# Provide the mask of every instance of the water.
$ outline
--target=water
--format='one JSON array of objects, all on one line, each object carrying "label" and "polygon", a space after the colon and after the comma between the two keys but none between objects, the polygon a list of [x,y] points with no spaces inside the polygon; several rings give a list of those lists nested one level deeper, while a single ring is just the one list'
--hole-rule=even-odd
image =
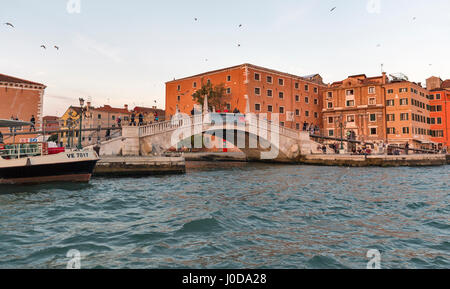
[{"label": "water", "polygon": [[68,261],[66,254],[71,248],[81,251],[81,268],[366,268],[368,260],[366,255],[369,248],[381,251],[381,268],[450,268],[450,208],[449,167],[421,168],[349,168],[222,163],[191,167],[186,175],[132,179],[93,179],[90,185],[43,185],[35,187],[0,187],[0,268],[65,268]]}]

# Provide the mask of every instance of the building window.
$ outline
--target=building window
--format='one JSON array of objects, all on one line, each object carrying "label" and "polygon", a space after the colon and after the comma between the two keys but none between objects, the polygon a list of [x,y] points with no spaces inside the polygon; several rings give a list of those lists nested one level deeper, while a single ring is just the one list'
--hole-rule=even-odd
[{"label": "building window", "polygon": [[281,79],[281,77],[278,81],[279,85],[284,86],[284,79]]},{"label": "building window", "polygon": [[346,102],[346,106],[349,107],[355,106],[355,101],[353,100],[349,100],[347,101]]},{"label": "building window", "polygon": [[400,105],[408,105],[408,99],[406,98],[402,98],[404,99],[400,99]]},{"label": "building window", "polygon": [[395,128],[387,128],[387,133],[392,135],[395,134]]},{"label": "building window", "polygon": [[267,96],[269,97],[273,97],[273,91],[271,90],[267,90]]},{"label": "building window", "polygon": [[334,135],[334,130],[332,129],[331,128],[328,132],[328,136],[331,137],[335,136]]},{"label": "building window", "polygon": [[375,92],[375,87],[369,87],[368,92],[370,94],[374,94]]},{"label": "building window", "polygon": [[353,96],[354,94],[354,90],[347,90],[346,93],[347,96]]},{"label": "building window", "polygon": [[369,98],[369,105],[376,105],[376,98]]},{"label": "building window", "polygon": [[410,128],[408,127],[403,127],[402,132],[403,130],[403,134],[409,134],[410,132]]},{"label": "building window", "polygon": [[178,103],[181,99],[181,96],[179,94],[177,97]]},{"label": "building window", "polygon": [[273,80],[272,76],[267,76],[267,83],[268,83],[272,84]]},{"label": "building window", "polygon": [[268,105],[268,112],[273,112],[273,108],[272,105]]},{"label": "building window", "polygon": [[439,117],[437,119],[437,124],[442,124],[442,119],[443,118]]},{"label": "building window", "polygon": [[318,113],[316,112],[314,112],[314,118],[318,119],[316,118],[318,118]]},{"label": "building window", "polygon": [[255,88],[255,93],[256,95],[260,95],[260,88],[258,87]]},{"label": "building window", "polygon": [[207,81],[208,86],[209,85],[211,84],[211,80],[209,78]]},{"label": "building window", "polygon": [[296,109],[295,114],[296,116],[300,116],[300,110],[298,109]]},{"label": "building window", "polygon": [[305,111],[305,116],[308,117],[309,117],[309,111]]},{"label": "building window", "polygon": [[387,121],[395,121],[395,114],[387,114],[386,117]]},{"label": "building window", "polygon": [[196,88],[197,87],[197,83],[195,82],[193,82],[193,88]]},{"label": "building window", "polygon": [[327,94],[328,98],[332,98],[333,96],[333,92],[328,92]]},{"label": "building window", "polygon": [[177,87],[178,92],[179,91],[181,91],[181,86],[179,84]]},{"label": "building window", "polygon": [[113,115],[112,118],[113,121],[117,118]]},{"label": "building window", "polygon": [[328,124],[333,124],[334,122],[334,118],[332,117],[328,117]]},{"label": "building window", "polygon": [[436,94],[436,100],[440,100],[441,99],[441,95],[440,94]]},{"label": "building window", "polygon": [[279,98],[282,99],[284,98],[284,93],[283,92],[279,92]]},{"label": "building window", "polygon": [[102,119],[102,118],[101,114],[98,114],[98,119]]},{"label": "building window", "polygon": [[442,105],[437,105],[436,107],[436,111],[439,112],[443,111],[442,110]]},{"label": "building window", "polygon": [[309,104],[307,103],[309,103],[309,98],[307,97],[305,97],[305,103]]},{"label": "building window", "polygon": [[376,114],[370,114],[370,120],[371,122],[375,122],[376,120]]},{"label": "building window", "polygon": [[309,86],[307,85],[305,85],[305,91],[309,91]]},{"label": "building window", "polygon": [[297,81],[295,84],[295,89],[299,89],[299,83]]},{"label": "building window", "polygon": [[298,123],[296,123],[296,130],[300,130],[300,124]]},{"label": "building window", "polygon": [[314,99],[314,104],[317,105],[318,105],[318,99]]},{"label": "building window", "polygon": [[409,119],[409,113],[401,113],[400,116],[400,120],[403,121],[408,121]]},{"label": "building window", "polygon": [[373,135],[377,135],[377,128],[370,128],[370,134]]},{"label": "building window", "polygon": [[355,121],[355,115],[348,115],[347,118],[347,122],[350,123],[354,123]]},{"label": "building window", "polygon": [[227,94],[231,94],[231,88],[227,88]]},{"label": "building window", "polygon": [[387,101],[386,105],[389,106],[395,106],[395,100],[387,100]]},{"label": "building window", "polygon": [[282,114],[284,114],[284,107],[280,107],[279,109],[279,113]]},{"label": "building window", "polygon": [[280,126],[283,127],[285,126],[285,123],[284,122],[280,122]]},{"label": "building window", "polygon": [[314,93],[318,93],[318,88],[316,87],[314,87]]},{"label": "building window", "polygon": [[229,74],[227,77],[227,81],[230,82],[231,80],[231,76]]},{"label": "building window", "polygon": [[299,99],[299,95],[295,95],[295,101],[297,102],[301,101]]},{"label": "building window", "polygon": [[256,81],[260,81],[260,74],[259,73],[255,73],[254,76],[254,77]]},{"label": "building window", "polygon": [[393,94],[394,92],[394,90],[392,89],[388,89],[387,92],[389,94]]},{"label": "building window", "polygon": [[261,109],[261,105],[259,104],[255,104],[255,111],[260,111]]},{"label": "building window", "polygon": [[408,92],[408,89],[406,88],[400,88],[399,91],[401,93]]},{"label": "building window", "polygon": [[333,108],[333,103],[332,102],[328,102],[327,105],[327,106],[329,109]]}]

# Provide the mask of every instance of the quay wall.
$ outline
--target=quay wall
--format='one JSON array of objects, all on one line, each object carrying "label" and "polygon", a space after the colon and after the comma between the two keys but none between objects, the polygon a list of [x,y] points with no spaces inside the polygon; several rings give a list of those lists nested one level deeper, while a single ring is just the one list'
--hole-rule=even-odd
[{"label": "quay wall", "polygon": [[98,163],[94,171],[94,177],[124,177],[128,176],[132,177],[158,175],[177,174],[183,174],[186,172],[185,159],[182,157],[114,157],[102,157]]},{"label": "quay wall", "polygon": [[302,157],[301,163],[311,165],[336,166],[361,167],[368,167],[372,166],[383,167],[398,167],[407,166],[411,167],[420,166],[442,166],[448,164],[448,158],[444,155],[412,155],[390,156],[370,156],[336,155],[308,155]]}]

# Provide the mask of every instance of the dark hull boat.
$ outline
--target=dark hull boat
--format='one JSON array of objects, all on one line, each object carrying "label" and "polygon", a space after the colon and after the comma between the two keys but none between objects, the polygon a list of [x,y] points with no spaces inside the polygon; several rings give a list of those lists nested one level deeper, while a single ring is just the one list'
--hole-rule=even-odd
[{"label": "dark hull boat", "polygon": [[15,154],[13,159],[10,154],[0,154],[0,184],[34,184],[52,182],[89,182],[98,159],[97,154],[93,151],[70,151],[51,155],[47,154],[37,155],[29,154],[25,153],[24,157],[19,157]]}]

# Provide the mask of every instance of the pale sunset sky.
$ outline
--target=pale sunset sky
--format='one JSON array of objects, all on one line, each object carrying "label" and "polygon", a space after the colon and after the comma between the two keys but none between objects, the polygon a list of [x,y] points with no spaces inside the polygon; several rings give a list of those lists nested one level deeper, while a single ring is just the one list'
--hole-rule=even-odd
[{"label": "pale sunset sky", "polygon": [[[45,115],[62,115],[69,105],[78,105],[78,97],[91,98],[94,105],[131,106],[153,106],[155,99],[159,107],[165,107],[165,81],[244,63],[249,63],[299,75],[320,73],[326,82],[342,80],[349,75],[364,73],[370,76],[380,75],[382,62],[387,73],[403,72],[411,81],[422,82],[431,75],[450,78],[450,0],[291,0],[287,1],[241,0],[216,1],[212,0],[177,1],[173,0],[158,1],[140,0],[121,1],[115,0],[80,0],[80,11],[76,5],[67,6],[69,0],[0,0],[0,73],[47,84],[44,108]],[[47,45],[47,50],[41,49],[40,45]],[[12,22],[15,28],[5,25]]]}]

